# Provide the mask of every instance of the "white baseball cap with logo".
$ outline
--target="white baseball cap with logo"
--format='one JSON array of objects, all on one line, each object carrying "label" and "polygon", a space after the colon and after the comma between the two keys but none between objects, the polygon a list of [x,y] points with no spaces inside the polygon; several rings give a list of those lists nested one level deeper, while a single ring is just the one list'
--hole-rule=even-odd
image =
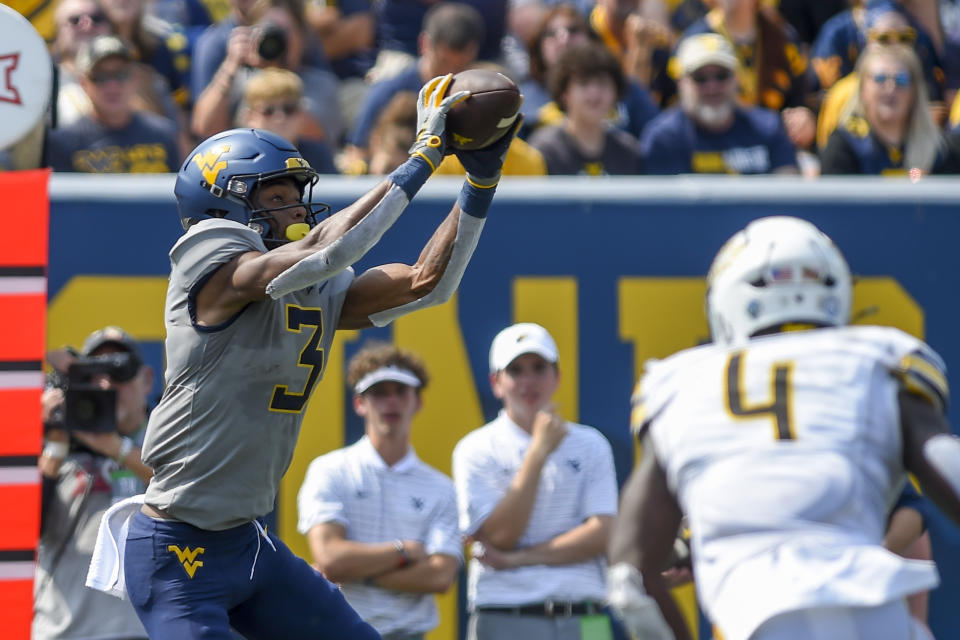
[{"label": "white baseball cap with logo", "polygon": [[542,357],[549,362],[554,363],[558,362],[558,349],[554,340],[544,327],[534,323],[518,323],[504,329],[496,335],[492,343],[489,356],[490,373],[495,373],[505,368],[515,359],[521,355],[528,353],[533,353]]},{"label": "white baseball cap with logo", "polygon": [[33,129],[40,121],[49,105],[52,89],[52,66],[46,43],[30,22],[16,11],[0,3],[0,32],[3,36],[3,47],[0,51],[0,121],[3,125],[0,129],[0,149],[16,143]]},{"label": "white baseball cap with logo", "polygon": [[683,39],[678,46],[676,57],[681,75],[687,75],[707,65],[718,65],[734,71],[738,70],[739,62],[732,45],[726,38],[719,34],[713,33],[702,33],[689,36]]}]

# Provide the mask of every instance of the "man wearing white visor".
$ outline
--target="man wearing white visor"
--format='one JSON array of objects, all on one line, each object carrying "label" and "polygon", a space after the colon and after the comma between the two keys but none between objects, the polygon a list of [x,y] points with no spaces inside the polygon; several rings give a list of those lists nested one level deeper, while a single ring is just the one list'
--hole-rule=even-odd
[{"label": "man wearing white visor", "polygon": [[410,444],[411,422],[422,405],[421,392],[428,382],[427,370],[417,356],[384,342],[365,345],[348,363],[347,383],[353,391],[353,408],[364,421],[366,435],[354,444],[319,457],[311,463],[298,496],[299,531],[307,536],[314,565],[331,581],[339,584],[350,605],[387,640],[419,640],[439,623],[434,594],[446,592],[456,580],[462,557],[462,545],[458,529],[455,492],[450,478],[419,460]]},{"label": "man wearing white visor", "polygon": [[559,382],[559,354],[555,341],[541,325],[520,322],[505,329],[494,338],[490,351],[490,379],[494,395],[503,402],[503,409],[493,421],[463,437],[453,452],[453,473],[458,496],[461,530],[474,541],[468,575],[468,640],[586,640],[611,637],[615,630],[604,606],[607,544],[617,510],[617,489],[611,446],[598,429],[564,420],[551,401]]}]

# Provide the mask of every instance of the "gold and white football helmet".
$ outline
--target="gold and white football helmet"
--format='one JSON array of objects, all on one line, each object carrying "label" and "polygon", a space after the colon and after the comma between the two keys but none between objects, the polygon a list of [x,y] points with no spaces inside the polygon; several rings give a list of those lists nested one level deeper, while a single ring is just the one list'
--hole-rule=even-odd
[{"label": "gold and white football helmet", "polygon": [[795,217],[777,216],[755,220],[727,241],[714,259],[707,277],[707,313],[713,341],[720,344],[741,343],[761,331],[788,325],[838,326],[849,323],[852,299],[852,283],[850,271],[843,256],[832,240],[811,223]]}]

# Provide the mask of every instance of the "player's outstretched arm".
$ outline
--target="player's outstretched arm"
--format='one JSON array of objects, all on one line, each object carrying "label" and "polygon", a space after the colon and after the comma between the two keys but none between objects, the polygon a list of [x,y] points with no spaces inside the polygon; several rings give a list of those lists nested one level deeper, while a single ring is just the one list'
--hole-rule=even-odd
[{"label": "player's outstretched arm", "polygon": [[946,514],[960,525],[960,439],[952,433],[941,409],[934,406],[924,397],[908,391],[901,391],[898,395],[904,451],[904,465],[918,480],[924,493]]},{"label": "player's outstretched arm", "polygon": [[[691,636],[681,613],[669,592],[668,587],[661,573],[667,563],[683,514],[668,488],[665,473],[653,453],[653,447],[648,437],[644,444],[645,453],[639,467],[634,470],[623,489],[619,512],[612,535],[609,553],[608,599],[612,608],[632,633],[639,637],[660,639],[674,637],[678,640],[689,640]],[[670,630],[665,629],[664,620]]]},{"label": "player's outstretched arm", "polygon": [[371,249],[396,220],[443,159],[445,151],[445,124],[447,114],[452,107],[470,95],[465,91],[444,97],[453,76],[449,74],[432,79],[421,90],[417,104],[419,125],[417,138],[410,150],[410,158],[393,173],[358,205],[338,213],[312,231],[304,240],[310,240],[312,254],[295,262],[274,277],[266,286],[266,293],[275,298],[327,279],[356,262]]},{"label": "player's outstretched arm", "polygon": [[[483,219],[470,219],[465,216],[456,204],[428,241],[415,264],[410,265],[399,263],[387,264],[369,269],[356,278],[350,286],[343,304],[338,329],[353,329],[387,325],[389,320],[377,322],[378,315],[392,309],[390,320],[406,312],[410,306],[434,292],[447,270],[456,248],[459,261],[463,261],[464,268],[476,244],[483,224]],[[463,232],[460,225],[467,227]]]},{"label": "player's outstretched arm", "polygon": [[428,242],[415,265],[391,264],[373,268],[364,273],[353,282],[344,303],[338,328],[364,328],[372,325],[384,326],[398,317],[420,309],[444,303],[454,294],[476,246],[498,183],[506,152],[522,121],[519,117],[517,125],[500,139],[484,149],[456,152],[469,173],[457,202]]}]

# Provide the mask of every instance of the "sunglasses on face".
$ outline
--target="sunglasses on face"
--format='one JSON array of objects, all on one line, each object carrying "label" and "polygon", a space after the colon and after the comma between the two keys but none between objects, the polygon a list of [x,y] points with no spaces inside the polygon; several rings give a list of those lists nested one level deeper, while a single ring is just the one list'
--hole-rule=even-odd
[{"label": "sunglasses on face", "polygon": [[872,81],[879,86],[883,86],[892,81],[897,89],[903,89],[912,86],[912,79],[911,74],[907,71],[900,71],[892,74],[884,73],[876,73],[871,76]]},{"label": "sunglasses on face", "polygon": [[882,45],[899,44],[911,44],[915,42],[916,38],[916,32],[912,27],[907,27],[901,30],[884,30],[870,29],[868,32],[868,40]]},{"label": "sunglasses on face", "polygon": [[280,112],[287,116],[291,116],[298,112],[300,109],[299,105],[295,103],[285,103],[281,105],[267,105],[258,112],[267,117],[271,117]]},{"label": "sunglasses on face", "polygon": [[111,81],[124,82],[130,78],[130,71],[126,69],[109,72],[95,72],[90,75],[90,81],[97,85],[102,85]]},{"label": "sunglasses on face", "polygon": [[724,69],[712,73],[708,72],[700,71],[693,72],[690,76],[694,83],[700,86],[704,85],[712,81],[722,83],[729,81],[732,78],[733,74],[730,70]]},{"label": "sunglasses on face", "polygon": [[102,13],[83,13],[81,14],[73,15],[66,18],[67,23],[73,26],[77,26],[84,18],[88,18],[93,24],[104,24],[107,20],[106,15]]}]

